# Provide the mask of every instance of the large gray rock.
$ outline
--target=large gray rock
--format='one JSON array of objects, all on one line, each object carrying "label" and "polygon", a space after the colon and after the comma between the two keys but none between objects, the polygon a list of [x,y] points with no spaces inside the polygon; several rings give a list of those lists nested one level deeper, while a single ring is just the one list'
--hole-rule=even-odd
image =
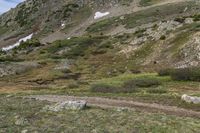
[{"label": "large gray rock", "polygon": [[85,108],[86,108],[87,102],[85,101],[63,101],[65,102],[57,103],[54,105],[48,105],[43,108],[45,110],[56,112],[58,112],[64,110],[81,110]]},{"label": "large gray rock", "polygon": [[181,99],[186,102],[189,103],[200,104],[200,97],[195,97],[194,95],[194,97],[186,95],[185,93],[184,95],[182,95]]}]

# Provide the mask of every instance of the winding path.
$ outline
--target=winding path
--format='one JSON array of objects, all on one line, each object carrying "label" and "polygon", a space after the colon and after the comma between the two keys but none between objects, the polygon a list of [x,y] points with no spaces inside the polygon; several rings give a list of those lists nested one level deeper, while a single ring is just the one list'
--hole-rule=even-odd
[{"label": "winding path", "polygon": [[35,95],[31,96],[24,97],[43,101],[56,102],[54,103],[61,102],[71,100],[83,100],[87,101],[88,106],[92,106],[104,108],[126,108],[135,109],[150,112],[160,112],[168,114],[170,114],[178,116],[182,116],[191,117],[200,118],[200,112],[195,111],[186,109],[180,108],[173,106],[167,106],[159,104],[155,104],[145,103],[127,100],[120,100],[112,99],[97,97],[81,97],[69,96],[51,95]]}]

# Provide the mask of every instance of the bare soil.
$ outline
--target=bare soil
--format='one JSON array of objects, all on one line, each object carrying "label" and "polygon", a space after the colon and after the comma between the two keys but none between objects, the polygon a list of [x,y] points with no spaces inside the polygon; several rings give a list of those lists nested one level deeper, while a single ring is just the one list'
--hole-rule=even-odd
[{"label": "bare soil", "polygon": [[159,104],[153,104],[140,102],[127,100],[122,100],[112,99],[97,97],[82,97],[68,96],[50,95],[36,95],[32,96],[27,96],[24,98],[29,98],[43,101],[56,102],[54,103],[61,102],[71,100],[83,100],[87,101],[88,106],[92,106],[104,108],[124,108],[135,109],[139,111],[152,112],[166,113],[167,114],[179,116],[190,117],[200,118],[200,112],[185,109],[176,107],[174,106],[166,106]]}]

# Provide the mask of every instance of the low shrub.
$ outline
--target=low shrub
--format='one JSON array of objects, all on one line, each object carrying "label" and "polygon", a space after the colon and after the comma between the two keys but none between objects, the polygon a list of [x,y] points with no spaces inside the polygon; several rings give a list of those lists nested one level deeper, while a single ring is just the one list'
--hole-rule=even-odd
[{"label": "low shrub", "polygon": [[186,18],[175,18],[174,21],[176,21],[180,23],[184,23],[185,19]]},{"label": "low shrub", "polygon": [[134,69],[129,70],[132,71],[130,72],[134,74],[138,74],[142,73],[140,70]]},{"label": "low shrub", "polygon": [[38,47],[42,45],[39,41],[40,40],[34,39],[30,39],[32,40],[29,40],[25,42],[21,42],[21,44],[17,47],[13,50],[27,50],[29,48],[33,48]]},{"label": "low shrub", "polygon": [[171,75],[170,73],[172,79],[174,80],[183,81],[200,81],[200,68],[196,67],[191,67],[193,68],[186,68],[174,69],[171,73]]},{"label": "low shrub", "polygon": [[69,85],[68,83],[68,88],[71,89],[78,88],[79,86],[79,84],[77,83],[70,83]]},{"label": "low shrub", "polygon": [[104,84],[95,84],[91,86],[91,90],[92,92],[105,93],[130,93],[138,91],[138,89],[134,87],[135,88],[131,88],[117,87],[113,86]]},{"label": "low shrub", "polygon": [[167,93],[167,90],[162,88],[158,88],[160,87],[156,88],[150,88],[146,91],[149,93],[160,94]]},{"label": "low shrub", "polygon": [[163,34],[160,38],[160,40],[165,40],[166,38],[165,34],[164,36]]},{"label": "low shrub", "polygon": [[147,79],[143,78],[145,79],[136,79],[130,80],[126,82],[125,82],[123,86],[126,88],[142,87],[148,88],[149,87],[157,86],[161,85],[161,82],[159,80],[152,78],[145,78]]},{"label": "low shrub", "polygon": [[172,74],[173,69],[171,68],[165,68],[167,69],[162,69],[158,71],[158,75],[161,76],[170,76],[171,72]]},{"label": "low shrub", "polygon": [[194,21],[200,21],[200,14],[196,15],[194,15],[193,18]]},{"label": "low shrub", "polygon": [[143,89],[141,88],[147,89],[145,88],[151,89],[148,87],[156,87],[160,85],[161,83],[162,82],[155,78],[144,78],[140,79],[134,79],[123,82],[122,83],[117,85],[113,85],[109,83],[100,83],[94,84],[91,86],[91,90],[92,92],[107,93],[134,93],[139,92]]}]

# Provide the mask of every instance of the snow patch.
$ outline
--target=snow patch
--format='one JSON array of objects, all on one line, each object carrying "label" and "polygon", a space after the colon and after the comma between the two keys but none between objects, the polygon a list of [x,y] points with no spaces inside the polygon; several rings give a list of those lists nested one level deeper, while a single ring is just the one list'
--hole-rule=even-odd
[{"label": "snow patch", "polygon": [[32,38],[33,34],[33,33],[25,37],[18,40],[15,44],[5,47],[2,48],[2,51],[8,51],[14,48],[19,46],[21,42],[24,42]]},{"label": "snow patch", "polygon": [[60,25],[63,27],[66,25],[63,23]]},{"label": "snow patch", "polygon": [[108,15],[111,13],[109,12],[100,13],[102,12],[96,12],[94,18],[94,19],[98,19]]},{"label": "snow patch", "polygon": [[61,29],[64,29],[66,25],[64,22],[61,24]]}]

